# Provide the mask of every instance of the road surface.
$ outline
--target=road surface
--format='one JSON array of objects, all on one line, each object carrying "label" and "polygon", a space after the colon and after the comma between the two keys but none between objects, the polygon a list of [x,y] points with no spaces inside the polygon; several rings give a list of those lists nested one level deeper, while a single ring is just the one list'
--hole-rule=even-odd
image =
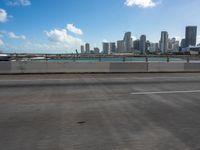
[{"label": "road surface", "polygon": [[200,74],[195,74],[189,73],[187,74],[99,74],[39,75],[0,75],[0,149],[3,150],[200,150]]}]

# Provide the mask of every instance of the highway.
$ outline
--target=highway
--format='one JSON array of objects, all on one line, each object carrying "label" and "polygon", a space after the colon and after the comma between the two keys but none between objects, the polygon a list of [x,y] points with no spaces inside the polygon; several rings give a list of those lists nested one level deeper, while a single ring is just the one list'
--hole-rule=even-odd
[{"label": "highway", "polygon": [[200,150],[200,73],[173,73],[169,74],[165,73],[143,74],[144,73],[133,74],[77,74],[21,75],[0,75],[0,149],[3,150]]}]

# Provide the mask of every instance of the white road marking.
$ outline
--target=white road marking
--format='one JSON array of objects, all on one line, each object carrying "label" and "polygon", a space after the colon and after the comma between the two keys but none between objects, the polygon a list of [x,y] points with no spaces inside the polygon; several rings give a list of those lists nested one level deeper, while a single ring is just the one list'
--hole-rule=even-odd
[{"label": "white road marking", "polygon": [[133,95],[146,95],[161,94],[169,94],[184,93],[200,93],[200,90],[191,90],[187,91],[165,91],[151,92],[136,92],[130,93]]}]

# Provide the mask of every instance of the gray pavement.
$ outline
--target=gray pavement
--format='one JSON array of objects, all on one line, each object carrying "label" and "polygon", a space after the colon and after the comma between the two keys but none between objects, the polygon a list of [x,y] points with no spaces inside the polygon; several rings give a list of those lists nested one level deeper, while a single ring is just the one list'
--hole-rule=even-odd
[{"label": "gray pavement", "polygon": [[0,149],[3,150],[200,150],[200,74],[186,73],[188,74],[166,74],[98,74],[38,75],[0,75]]}]

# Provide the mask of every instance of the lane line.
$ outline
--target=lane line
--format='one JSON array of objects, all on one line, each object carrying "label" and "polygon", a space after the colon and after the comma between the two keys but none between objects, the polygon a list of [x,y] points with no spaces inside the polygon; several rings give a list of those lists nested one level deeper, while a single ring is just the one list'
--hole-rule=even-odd
[{"label": "lane line", "polygon": [[[120,78],[119,77],[117,78],[114,77],[109,79],[113,80],[146,80],[161,79],[169,79],[167,80],[172,79],[196,79],[198,78],[199,80],[200,76],[192,76],[190,77],[138,77],[122,78],[124,77]],[[0,82],[23,82],[38,81],[73,81],[79,79],[91,80],[91,78],[78,78],[64,79],[60,78],[62,79],[53,79],[49,78],[51,79],[0,79]],[[99,80],[104,80],[109,78],[93,78]]]},{"label": "lane line", "polygon": [[165,91],[151,92],[136,92],[130,93],[133,95],[146,95],[161,94],[169,94],[184,93],[200,93],[200,90],[191,90],[187,91]]}]

